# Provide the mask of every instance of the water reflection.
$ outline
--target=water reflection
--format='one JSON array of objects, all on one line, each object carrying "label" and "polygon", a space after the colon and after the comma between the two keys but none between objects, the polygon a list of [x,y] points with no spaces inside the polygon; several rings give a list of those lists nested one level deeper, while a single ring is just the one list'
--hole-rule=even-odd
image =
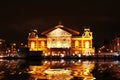
[{"label": "water reflection", "polygon": [[81,80],[79,79],[84,80],[93,80],[95,79],[92,74],[91,72],[94,68],[95,66],[95,62],[93,61],[88,61],[72,60],[66,61],[62,59],[63,60],[53,60],[55,61],[51,60],[51,61],[46,60],[42,61],[43,65],[39,66],[29,66],[30,71],[29,72],[31,76],[31,78],[35,79],[36,80],[42,79],[57,80],[75,80],[75,78]]},{"label": "water reflection", "polygon": [[34,61],[21,59],[11,60],[6,60],[0,59],[0,80],[120,80],[120,63],[117,59],[117,61],[109,60],[76,60],[63,60],[65,59],[57,60],[46,60]]}]

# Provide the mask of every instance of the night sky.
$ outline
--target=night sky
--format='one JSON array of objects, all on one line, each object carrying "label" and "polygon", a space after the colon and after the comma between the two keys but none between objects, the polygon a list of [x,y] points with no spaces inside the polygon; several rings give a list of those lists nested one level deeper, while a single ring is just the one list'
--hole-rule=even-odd
[{"label": "night sky", "polygon": [[6,40],[6,42],[27,42],[28,31],[29,33],[33,28],[38,29],[39,33],[43,32],[45,30],[53,27],[57,25],[59,21],[62,21],[62,24],[67,27],[69,27],[78,31],[82,34],[83,32],[84,27],[89,26],[90,26],[90,28],[93,33],[93,40],[95,45],[99,45],[106,39],[110,40],[114,38],[116,33],[119,33],[120,31],[120,4],[119,0],[62,0],[64,1],[56,0],[40,0],[36,1],[34,0],[32,1],[28,0],[30,1],[25,1],[21,2],[17,1],[11,2],[13,1],[5,2],[0,2],[0,37]]}]

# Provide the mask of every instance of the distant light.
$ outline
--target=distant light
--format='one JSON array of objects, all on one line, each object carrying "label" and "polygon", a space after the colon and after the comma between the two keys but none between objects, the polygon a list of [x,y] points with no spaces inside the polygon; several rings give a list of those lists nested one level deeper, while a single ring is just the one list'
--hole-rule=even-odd
[{"label": "distant light", "polygon": [[20,44],[23,45],[23,43]]},{"label": "distant light", "polygon": [[1,42],[0,42],[1,45],[3,43]]},{"label": "distant light", "polygon": [[79,58],[78,62],[80,63],[81,61]]},{"label": "distant light", "polygon": [[62,58],[61,63],[64,63],[64,59],[63,60]]},{"label": "distant light", "polygon": [[21,49],[16,50],[19,52],[20,50]]},{"label": "distant light", "polygon": [[64,54],[61,54],[61,57],[64,57]]},{"label": "distant light", "polygon": [[114,50],[110,50],[111,54],[113,51]]},{"label": "distant light", "polygon": [[43,54],[46,56],[47,56],[47,53]]},{"label": "distant light", "polygon": [[78,57],[81,57],[81,54],[78,54]]},{"label": "distant light", "polygon": [[73,57],[75,55],[73,52]]},{"label": "distant light", "polygon": [[100,49],[98,52],[101,53]]}]

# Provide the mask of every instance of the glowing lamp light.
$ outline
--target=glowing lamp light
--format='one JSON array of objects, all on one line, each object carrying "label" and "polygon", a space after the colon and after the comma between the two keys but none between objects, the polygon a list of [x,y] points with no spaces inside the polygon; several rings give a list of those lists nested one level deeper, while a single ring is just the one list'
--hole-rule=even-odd
[{"label": "glowing lamp light", "polygon": [[101,53],[100,49],[98,52]]},{"label": "glowing lamp light", "polygon": [[111,54],[113,51],[114,50],[110,50]]}]

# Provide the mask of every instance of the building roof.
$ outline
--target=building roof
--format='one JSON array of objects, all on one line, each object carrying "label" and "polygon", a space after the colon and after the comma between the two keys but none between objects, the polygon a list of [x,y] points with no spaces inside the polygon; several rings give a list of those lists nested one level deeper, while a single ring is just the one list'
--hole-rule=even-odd
[{"label": "building roof", "polygon": [[45,31],[40,34],[43,35],[44,35],[58,28],[60,28],[72,34],[73,35],[77,35],[81,34],[77,31],[67,27],[64,27],[64,26],[60,24],[56,26]]}]

